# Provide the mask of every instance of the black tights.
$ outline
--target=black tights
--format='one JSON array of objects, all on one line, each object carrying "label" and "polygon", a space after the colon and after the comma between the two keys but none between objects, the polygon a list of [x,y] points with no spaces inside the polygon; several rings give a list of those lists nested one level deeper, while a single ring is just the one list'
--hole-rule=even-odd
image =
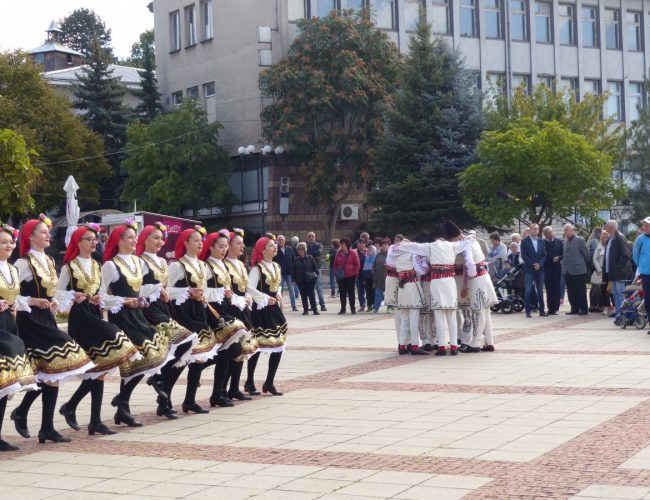
[{"label": "black tights", "polygon": [[89,393],[91,394],[91,414],[90,423],[96,425],[101,424],[101,407],[103,398],[104,386],[104,381],[97,379],[84,379],[78,388],[68,401],[66,405],[70,410],[75,411],[80,401]]},{"label": "black tights", "polygon": [[4,396],[4,397],[0,399],[0,438],[1,436],[2,426],[6,409],[7,401],[7,396]]},{"label": "black tights", "polygon": [[187,383],[185,399],[183,404],[190,406],[196,403],[196,395],[200,382],[201,374],[204,369],[216,363],[217,356],[204,363],[192,363],[189,365],[187,377]]},{"label": "black tights", "polygon": [[163,387],[171,401],[171,392],[174,386],[183,370],[184,367],[174,367],[174,365],[192,347],[191,342],[187,342],[178,346],[174,354],[174,359],[170,360],[161,370],[161,376],[163,383]]},{"label": "black tights", "polygon": [[[233,380],[232,375],[235,367],[231,368],[232,365],[240,364],[239,374],[241,371],[242,362],[238,363],[234,362],[234,359],[241,355],[242,349],[240,342],[236,342],[227,349],[219,352],[216,357],[214,375],[214,379],[212,397],[214,399],[220,398],[227,382],[227,376],[231,375],[231,381]],[[239,391],[239,375],[236,378],[236,385],[231,385],[231,394],[235,393]]]},{"label": "black tights", "polygon": [[117,397],[122,401],[126,402],[128,406],[128,404],[133,391],[140,381],[143,379],[144,375],[139,375],[131,379],[128,383],[122,380],[120,386],[120,391]]},{"label": "black tights", "polygon": [[[264,385],[270,386],[274,384],[274,380],[281,360],[282,352],[274,352],[270,354],[268,370],[266,379]],[[248,361],[246,386],[254,386],[254,374],[260,355],[260,351],[251,356]]]},{"label": "black tights", "polygon": [[42,407],[41,432],[50,432],[54,430],[53,421],[56,404],[59,388],[45,384],[41,384],[41,389],[37,391],[30,391],[26,393],[21,403],[16,409],[17,415],[27,417],[30,408],[34,401],[42,394]]}]

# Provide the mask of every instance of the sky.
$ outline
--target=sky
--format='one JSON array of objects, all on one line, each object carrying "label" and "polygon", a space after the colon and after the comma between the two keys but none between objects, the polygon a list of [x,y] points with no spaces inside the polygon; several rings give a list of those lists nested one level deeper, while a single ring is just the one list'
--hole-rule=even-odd
[{"label": "sky", "polygon": [[153,14],[146,8],[151,0],[0,0],[0,51],[19,49],[28,50],[40,46],[46,38],[45,32],[52,20],[58,21],[70,14],[73,10],[84,7],[94,11],[111,30],[114,54],[123,59],[130,55],[131,47],[138,39],[141,32],[153,28]]}]

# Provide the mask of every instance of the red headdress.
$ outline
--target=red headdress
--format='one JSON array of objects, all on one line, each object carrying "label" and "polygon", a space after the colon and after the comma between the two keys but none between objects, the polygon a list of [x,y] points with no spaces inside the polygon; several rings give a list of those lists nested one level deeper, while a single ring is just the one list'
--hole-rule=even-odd
[{"label": "red headdress", "polygon": [[262,238],[258,239],[254,246],[253,253],[251,259],[251,266],[255,266],[259,261],[263,260],[263,251],[265,247],[269,241],[275,241],[275,235],[271,234],[267,234],[267,236]]},{"label": "red headdress", "polygon": [[141,256],[145,251],[145,242],[151,233],[156,230],[160,230],[162,234],[163,241],[166,241],[168,237],[167,227],[163,223],[159,222],[155,222],[153,225],[149,225],[145,226],[140,234],[139,234],[136,245],[136,255]]},{"label": "red headdress", "polygon": [[186,254],[186,250],[185,244],[189,238],[194,232],[198,232],[201,236],[204,241],[205,241],[207,231],[201,226],[197,225],[193,227],[195,228],[186,229],[182,232],[180,234],[176,242],[175,251],[175,257],[177,261]]},{"label": "red headdress", "polygon": [[69,243],[67,247],[63,262],[66,264],[70,262],[76,258],[79,254],[79,249],[78,245],[84,234],[89,231],[97,235],[101,232],[99,225],[92,223],[87,226],[82,226],[75,230],[72,235]]},{"label": "red headdress", "polygon": [[228,231],[229,240],[231,241],[233,240],[235,236],[239,236],[243,239],[245,235],[245,233],[243,229],[237,228],[233,228],[233,230],[229,232]]},{"label": "red headdress", "polygon": [[31,248],[30,243],[30,238],[36,226],[41,223],[45,224],[50,230],[52,226],[51,220],[43,214],[39,214],[39,219],[33,219],[28,221],[24,224],[20,233],[20,255],[21,257],[27,254]]},{"label": "red headdress", "polygon": [[204,261],[207,261],[211,254],[211,250],[210,249],[217,239],[221,237],[224,237],[229,240],[230,238],[228,229],[222,229],[217,232],[209,233],[205,239],[203,247],[199,258]]},{"label": "red headdress", "polygon": [[137,232],[137,224],[131,220],[127,220],[125,223],[113,229],[106,244],[104,252],[104,262],[108,262],[118,253],[119,247],[119,242],[124,232],[128,229],[132,229]]}]

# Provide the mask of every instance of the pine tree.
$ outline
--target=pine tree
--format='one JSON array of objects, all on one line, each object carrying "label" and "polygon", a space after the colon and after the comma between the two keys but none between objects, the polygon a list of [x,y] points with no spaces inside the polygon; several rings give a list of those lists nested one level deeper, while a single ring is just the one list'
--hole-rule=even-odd
[{"label": "pine tree", "polygon": [[376,229],[389,233],[428,230],[442,217],[453,219],[461,226],[475,226],[475,221],[463,208],[456,175],[476,160],[476,145],[484,125],[479,94],[473,90],[475,75],[465,68],[458,53],[449,48],[443,40],[432,39],[430,25],[421,21],[409,45],[409,53],[400,70],[398,88],[393,104],[386,112],[386,133],[373,155],[376,166],[375,188],[367,197],[379,207],[372,217]]},{"label": "pine tree", "polygon": [[109,66],[110,54],[100,47],[99,41],[95,40],[87,65],[78,74],[78,83],[75,87],[74,92],[76,100],[73,106],[83,112],[82,117],[88,128],[103,138],[105,152],[108,162],[111,166],[113,174],[111,178],[103,184],[100,195],[105,206],[116,206],[118,190],[120,183],[120,163],[124,155],[120,151],[124,148],[126,140],[126,130],[131,112],[122,105],[122,99],[126,92],[120,84],[120,77],[112,77],[113,71]]},{"label": "pine tree", "polygon": [[150,123],[162,110],[162,106],[160,100],[161,95],[158,90],[157,81],[155,74],[155,61],[153,47],[149,46],[143,46],[142,50],[143,60],[143,69],[139,72],[141,79],[141,90],[134,92],[141,102],[136,108],[140,120],[145,123]]},{"label": "pine tree", "polygon": [[[650,109],[646,107],[638,107],[638,119],[634,121],[627,134],[629,146],[628,153],[625,163],[625,171],[631,178],[628,188],[628,197],[636,220],[646,217],[650,211]],[[650,88],[650,78],[646,78],[643,86],[647,93]]]}]

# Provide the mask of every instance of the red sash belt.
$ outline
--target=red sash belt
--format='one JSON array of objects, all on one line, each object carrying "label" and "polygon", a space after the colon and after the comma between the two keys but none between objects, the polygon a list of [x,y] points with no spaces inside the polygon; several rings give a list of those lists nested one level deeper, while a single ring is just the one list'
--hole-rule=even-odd
[{"label": "red sash belt", "polygon": [[385,267],[386,273],[386,277],[399,278],[398,274],[395,267],[390,266],[386,265]]},{"label": "red sash belt", "polygon": [[477,272],[476,277],[481,276],[488,274],[488,267],[484,260],[478,264],[476,266],[476,270]]},{"label": "red sash belt", "polygon": [[438,279],[453,277],[455,276],[455,265],[431,265],[430,270],[431,280]]},{"label": "red sash belt", "polygon": [[464,265],[462,264],[458,264],[454,265],[454,272],[455,276],[462,276],[464,271]]},{"label": "red sash belt", "polygon": [[399,284],[400,287],[407,283],[417,282],[418,278],[416,272],[413,270],[409,270],[405,271],[402,271],[398,272]]}]

